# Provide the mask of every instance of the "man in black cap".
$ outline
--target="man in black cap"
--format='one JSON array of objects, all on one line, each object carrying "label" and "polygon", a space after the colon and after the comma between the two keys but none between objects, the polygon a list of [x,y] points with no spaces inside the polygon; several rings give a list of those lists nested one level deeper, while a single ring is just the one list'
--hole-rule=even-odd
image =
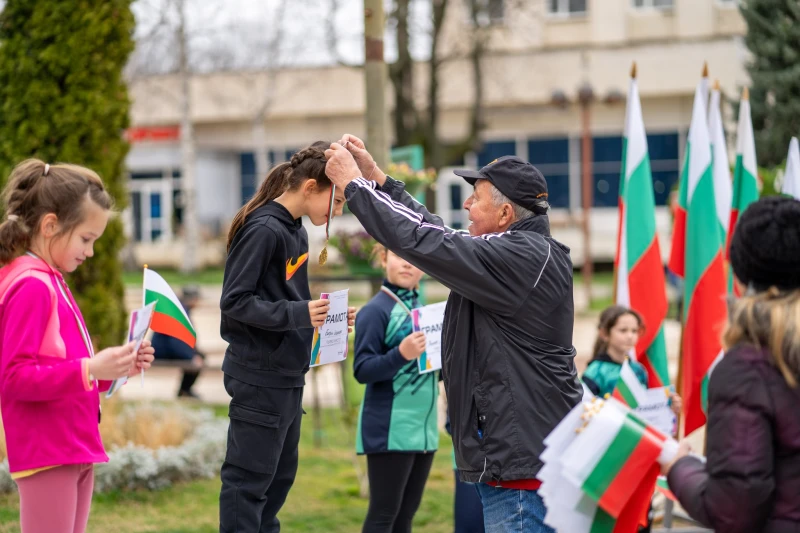
[{"label": "man in black cap", "polygon": [[476,483],[484,508],[484,520],[487,533],[518,531],[552,532],[543,522],[545,507],[537,492],[544,438],[581,399],[583,390],[576,377],[572,339],[574,317],[572,266],[568,248],[550,237],[546,180],[534,166],[514,156],[500,158],[478,171],[458,171],[475,189],[464,205],[470,219],[469,233],[453,231],[405,192],[403,184],[382,174],[358,138],[347,135],[327,151],[326,174],[336,186],[344,189],[350,209],[374,239],[451,289],[446,310],[442,342],[442,373],[448,398],[448,410],[460,477],[464,482]]}]

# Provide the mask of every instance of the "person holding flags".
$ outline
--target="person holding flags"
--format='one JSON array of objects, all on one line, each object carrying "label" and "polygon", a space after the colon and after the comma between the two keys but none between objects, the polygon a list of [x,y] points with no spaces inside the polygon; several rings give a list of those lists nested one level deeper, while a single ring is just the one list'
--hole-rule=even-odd
[{"label": "person holding flags", "polygon": [[18,487],[20,502],[20,529],[26,533],[84,533],[88,522],[94,485],[94,464],[109,461],[98,429],[102,417],[99,392],[108,391],[115,379],[134,376],[150,367],[155,349],[145,340],[136,352],[136,342],[94,351],[91,334],[64,277],[92,258],[96,241],[104,235],[114,204],[100,177],[88,168],[70,164],[49,164],[30,158],[14,167],[3,193],[5,220],[0,223],[0,330],[0,402],[10,476]]},{"label": "person holding flags", "polygon": [[730,533],[787,533],[800,531],[800,417],[797,409],[800,399],[800,231],[800,201],[784,197],[766,197],[751,204],[738,219],[730,245],[730,261],[741,298],[732,303],[729,321],[723,337],[724,355],[711,372],[708,397],[707,463],[688,455],[690,448],[686,441],[681,442],[677,459],[664,468],[671,490],[691,517],[715,531]]},{"label": "person holding flags", "polygon": [[[648,375],[644,365],[629,357],[636,345],[644,325],[641,316],[634,310],[617,305],[606,308],[600,315],[598,327],[598,336],[594,346],[592,359],[589,363],[582,377],[582,381],[595,396],[603,397],[612,394],[617,385],[624,362],[627,360],[636,379],[644,388],[648,388]],[[682,402],[679,394],[671,394],[671,407],[677,416],[681,412]]]},{"label": "person holding flags", "polygon": [[543,523],[546,508],[538,492],[544,438],[582,398],[582,388],[576,376],[572,338],[574,320],[572,266],[568,248],[552,238],[549,231],[547,185],[543,175],[532,165],[513,155],[499,158],[478,171],[456,170],[475,190],[464,204],[471,222],[467,233],[453,231],[405,192],[403,184],[384,175],[358,138],[348,135],[326,151],[328,175],[337,188],[344,190],[350,208],[368,232],[382,245],[450,288],[442,335],[443,375],[460,479],[476,484],[483,504],[485,529],[489,533],[520,531],[549,533],[553,530]]}]

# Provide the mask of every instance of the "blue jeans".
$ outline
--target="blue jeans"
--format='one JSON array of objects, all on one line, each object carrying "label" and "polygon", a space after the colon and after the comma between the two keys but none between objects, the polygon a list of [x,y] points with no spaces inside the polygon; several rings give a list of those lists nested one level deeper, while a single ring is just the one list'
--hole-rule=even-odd
[{"label": "blue jeans", "polygon": [[519,532],[532,533],[556,533],[553,529],[544,524],[546,509],[543,501],[537,491],[499,488],[484,484],[477,484],[478,491],[483,505],[484,523],[486,533],[515,533]]}]

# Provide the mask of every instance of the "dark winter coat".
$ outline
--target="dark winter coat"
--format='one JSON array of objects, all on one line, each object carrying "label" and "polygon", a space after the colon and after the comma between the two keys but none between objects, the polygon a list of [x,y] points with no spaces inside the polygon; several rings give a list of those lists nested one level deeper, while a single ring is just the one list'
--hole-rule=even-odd
[{"label": "dark winter coat", "polygon": [[676,462],[668,476],[669,487],[693,518],[720,533],[800,533],[800,388],[791,389],[771,361],[769,352],[746,345],[741,345],[731,349],[714,369],[709,384],[709,407],[707,433],[707,464],[692,457],[685,457]]},{"label": "dark winter coat", "polygon": [[379,191],[372,182],[359,178],[345,188],[349,208],[375,239],[452,290],[445,311],[442,345],[443,374],[459,473],[463,481],[480,482],[533,479],[540,470],[544,439],[582,397],[582,387],[576,377],[572,339],[574,317],[572,271],[569,249],[550,237],[547,216],[538,216],[515,222],[506,232],[474,237],[445,227],[440,218],[432,214],[403,190],[403,183],[389,179]]}]

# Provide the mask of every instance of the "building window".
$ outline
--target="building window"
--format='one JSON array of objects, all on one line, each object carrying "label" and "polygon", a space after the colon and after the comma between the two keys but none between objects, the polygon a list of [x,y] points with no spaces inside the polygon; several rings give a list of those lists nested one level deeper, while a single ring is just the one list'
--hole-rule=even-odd
[{"label": "building window", "polygon": [[552,208],[569,208],[569,169],[570,165],[569,156],[569,140],[566,136],[561,138],[539,139],[531,139],[528,143],[528,159],[545,177],[548,187],[548,200]]},{"label": "building window", "polygon": [[502,24],[504,19],[505,4],[505,0],[474,0],[474,2],[469,3],[476,9],[475,18],[479,27],[483,27]]},{"label": "building window", "polygon": [[672,9],[674,5],[674,0],[633,0],[633,6],[636,8],[645,8],[668,9]]},{"label": "building window", "polygon": [[656,205],[667,205],[670,192],[678,181],[681,168],[679,157],[679,139],[677,131],[671,133],[653,134],[647,135],[648,149],[651,167],[655,200]]},{"label": "building window", "polygon": [[483,143],[482,150],[477,154],[478,160],[478,167],[481,168],[498,158],[510,155],[516,155],[516,142],[512,140],[513,141],[488,141]]},{"label": "building window", "polygon": [[551,15],[566,16],[564,17],[585,15],[587,11],[587,0],[548,0],[548,11]]},{"label": "building window", "polygon": [[[450,185],[449,190],[450,210],[453,212],[458,212],[463,209],[462,188],[462,184],[457,184],[455,183]],[[463,229],[463,224],[461,220],[453,220],[450,226],[454,229]]]},{"label": "building window", "polygon": [[149,179],[161,180],[164,176],[163,171],[159,170],[160,171],[140,172],[130,172],[130,180],[145,180]]},{"label": "building window", "polygon": [[[593,199],[593,207],[616,207],[618,203],[621,167],[622,145],[622,136],[598,136],[593,138],[593,180],[594,184]],[[654,196],[656,205],[666,205],[671,189],[677,182],[680,171],[680,163],[678,157],[678,136],[677,132],[647,135],[648,149],[653,185]]]}]

